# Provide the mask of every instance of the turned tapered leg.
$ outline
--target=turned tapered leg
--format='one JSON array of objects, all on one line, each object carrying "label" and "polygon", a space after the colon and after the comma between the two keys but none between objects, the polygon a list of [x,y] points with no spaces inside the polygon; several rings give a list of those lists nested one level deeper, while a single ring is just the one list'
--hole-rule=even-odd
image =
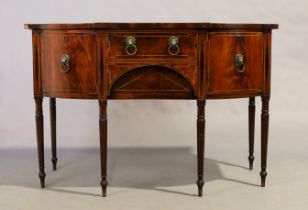
[{"label": "turned tapered leg", "polygon": [[57,156],[56,139],[56,99],[54,98],[50,98],[50,116],[51,134],[51,141],[52,159],[51,159],[53,166],[53,170],[56,170],[57,166]]},{"label": "turned tapered leg", "polygon": [[249,167],[251,171],[253,169],[254,153],[254,140],[255,122],[255,97],[250,97],[249,100],[249,135],[249,154],[248,158],[249,162]]},{"label": "turned tapered leg", "polygon": [[38,156],[39,168],[39,173],[38,175],[40,179],[40,183],[42,189],[43,188],[45,187],[45,177],[46,175],[44,169],[44,134],[43,115],[43,110],[42,106],[43,98],[41,97],[35,97],[36,109],[36,116],[35,114],[36,119],[36,123],[37,143]]},{"label": "turned tapered leg", "polygon": [[262,96],[262,105],[261,124],[261,170],[260,174],[261,178],[261,186],[264,187],[265,187],[265,182],[267,174],[266,168],[267,166],[267,157],[268,143],[268,139],[269,119],[269,96]]},{"label": "turned tapered leg", "polygon": [[108,184],[107,179],[107,100],[99,100],[99,107],[100,112],[99,119],[100,141],[100,146],[101,166],[101,178],[102,196],[105,197],[106,197],[106,189]]},{"label": "turned tapered leg", "polygon": [[204,170],[204,148],[205,128],[205,100],[197,100],[198,113],[197,116],[197,149],[198,169],[198,178],[197,182],[198,190],[198,196],[201,197],[203,193],[203,188],[204,182],[203,178]]}]

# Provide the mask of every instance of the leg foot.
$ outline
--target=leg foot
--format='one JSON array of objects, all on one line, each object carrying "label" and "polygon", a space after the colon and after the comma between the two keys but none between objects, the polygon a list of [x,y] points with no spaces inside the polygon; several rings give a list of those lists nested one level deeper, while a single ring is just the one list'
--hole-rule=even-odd
[{"label": "leg foot", "polygon": [[198,191],[198,196],[201,197],[203,196],[203,188],[204,182],[203,177],[200,177],[200,180],[199,178],[199,176],[197,181]]},{"label": "leg foot", "polygon": [[265,187],[265,183],[267,174],[265,167],[263,170],[262,168],[260,173],[261,179],[261,187]]},{"label": "leg foot", "polygon": [[52,159],[53,168],[54,172],[57,168],[57,158],[56,157],[52,157],[51,161]]},{"label": "leg foot", "polygon": [[197,116],[197,147],[198,167],[198,178],[197,182],[198,190],[198,195],[200,198],[203,194],[203,188],[204,182],[203,178],[204,170],[204,147],[205,127],[205,100],[197,100],[198,113]]},{"label": "leg foot", "polygon": [[252,170],[253,170],[253,168],[254,156],[250,156],[248,157],[249,163],[249,169]]},{"label": "leg foot", "polygon": [[107,187],[108,183],[106,179],[106,177],[102,177],[101,185],[102,189],[102,197],[106,197],[107,195]]},{"label": "leg foot", "polygon": [[38,175],[40,179],[40,184],[41,188],[45,188],[45,177],[46,175],[44,171],[45,170],[41,171],[40,171]]}]

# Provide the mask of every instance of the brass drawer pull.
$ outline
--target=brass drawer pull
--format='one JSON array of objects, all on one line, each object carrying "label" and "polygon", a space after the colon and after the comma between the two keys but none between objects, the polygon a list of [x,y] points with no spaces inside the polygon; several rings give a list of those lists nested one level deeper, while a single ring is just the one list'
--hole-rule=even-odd
[{"label": "brass drawer pull", "polygon": [[61,57],[60,63],[61,71],[61,72],[66,73],[70,70],[70,56],[67,54],[63,54]]},{"label": "brass drawer pull", "polygon": [[128,36],[125,40],[125,50],[126,54],[130,55],[131,56],[136,54],[137,52],[136,38],[133,36]]},{"label": "brass drawer pull", "polygon": [[242,74],[245,70],[245,61],[246,63],[244,55],[241,53],[237,53],[235,56],[235,64],[237,73]]},{"label": "brass drawer pull", "polygon": [[180,50],[179,45],[179,38],[175,36],[170,36],[168,42],[168,51],[170,55],[178,55]]}]

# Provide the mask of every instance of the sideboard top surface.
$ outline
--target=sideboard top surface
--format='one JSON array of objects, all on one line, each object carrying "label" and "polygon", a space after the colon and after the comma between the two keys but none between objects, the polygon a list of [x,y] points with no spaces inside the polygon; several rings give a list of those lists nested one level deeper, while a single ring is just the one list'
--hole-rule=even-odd
[{"label": "sideboard top surface", "polygon": [[90,23],[68,24],[25,24],[25,29],[40,30],[59,30],[64,29],[68,30],[89,29],[194,29],[215,30],[220,29],[231,30],[235,29],[236,30],[269,30],[278,28],[278,24],[237,24],[215,23],[208,23],[204,22],[194,23],[118,23],[114,22],[114,23],[108,22],[110,23]]}]

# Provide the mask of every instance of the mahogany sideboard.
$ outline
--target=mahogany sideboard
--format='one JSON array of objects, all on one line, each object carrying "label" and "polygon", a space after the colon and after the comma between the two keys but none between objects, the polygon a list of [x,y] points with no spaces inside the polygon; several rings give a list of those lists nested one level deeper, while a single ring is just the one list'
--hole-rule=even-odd
[{"label": "mahogany sideboard", "polygon": [[254,153],[255,97],[260,96],[262,100],[261,121],[261,187],[265,186],[267,160],[271,63],[271,45],[272,29],[278,29],[278,24],[228,24],[206,23],[92,23],[90,24],[26,24],[25,29],[32,29],[34,98],[36,105],[36,125],[40,181],[41,187],[45,188],[44,154],[43,97],[50,97],[52,157],[53,169],[56,170],[57,159],[56,150],[56,98],[83,99],[96,99],[99,103],[99,119],[102,195],[106,197],[107,179],[107,101],[114,99],[188,99],[197,101],[197,176],[198,196],[202,196],[204,165],[205,109],[206,99],[249,98],[249,127],[249,168],[253,169]]}]

